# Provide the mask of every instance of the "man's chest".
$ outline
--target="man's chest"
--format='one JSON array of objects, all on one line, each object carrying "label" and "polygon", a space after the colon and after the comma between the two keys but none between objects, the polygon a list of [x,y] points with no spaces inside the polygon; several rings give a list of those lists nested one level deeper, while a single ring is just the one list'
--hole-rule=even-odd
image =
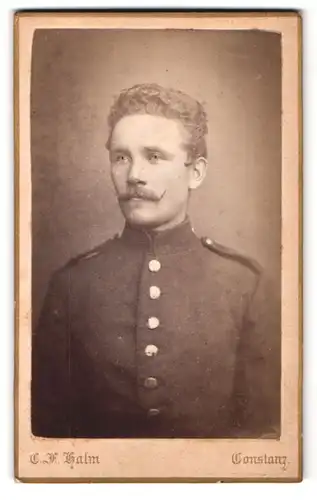
[{"label": "man's chest", "polygon": [[113,262],[91,276],[79,294],[74,294],[71,308],[72,344],[74,352],[81,351],[81,359],[99,375],[108,378],[109,366],[114,367],[123,374],[135,379],[140,387],[147,389],[146,384],[154,384],[157,392],[168,383],[175,393],[194,391],[206,385],[214,385],[221,377],[223,390],[231,392],[239,333],[239,315],[232,305],[228,291],[217,278],[208,273],[201,260],[190,253],[157,256],[150,253],[123,258],[119,254]]}]

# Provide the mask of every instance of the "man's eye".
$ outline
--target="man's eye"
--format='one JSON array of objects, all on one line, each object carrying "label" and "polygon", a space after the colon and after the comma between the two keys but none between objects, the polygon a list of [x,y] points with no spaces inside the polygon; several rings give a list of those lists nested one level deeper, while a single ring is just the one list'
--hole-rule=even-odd
[{"label": "man's eye", "polygon": [[161,160],[163,159],[161,154],[157,152],[150,152],[152,153],[148,153],[148,161],[151,163],[156,163]]},{"label": "man's eye", "polygon": [[127,155],[120,153],[121,154],[114,155],[112,158],[112,162],[117,163],[127,163],[129,161],[129,157]]}]

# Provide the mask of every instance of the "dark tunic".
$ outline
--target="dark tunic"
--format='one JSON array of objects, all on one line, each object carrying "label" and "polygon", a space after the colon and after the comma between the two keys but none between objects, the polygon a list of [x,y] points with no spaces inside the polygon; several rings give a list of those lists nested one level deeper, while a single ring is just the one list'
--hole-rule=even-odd
[{"label": "dark tunic", "polygon": [[32,433],[39,436],[75,437],[279,437],[280,414],[280,305],[266,285],[260,269],[250,261],[218,246],[207,239],[202,242],[194,233],[188,221],[177,227],[155,235],[126,226],[121,236],[108,241],[97,249],[72,261],[53,275],[32,344]]}]

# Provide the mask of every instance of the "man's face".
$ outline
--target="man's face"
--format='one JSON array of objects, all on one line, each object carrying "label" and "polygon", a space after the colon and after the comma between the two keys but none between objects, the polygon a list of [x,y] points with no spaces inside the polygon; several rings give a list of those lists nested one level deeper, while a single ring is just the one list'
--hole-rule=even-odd
[{"label": "man's face", "polygon": [[191,165],[185,165],[188,160],[188,154],[184,147],[184,145],[188,139],[187,132],[180,122],[159,116],[145,114],[127,116],[118,121],[113,131],[110,146],[111,174],[123,215],[130,224],[155,229],[165,229],[182,222],[186,215],[189,194],[189,190],[195,187],[195,167]]}]

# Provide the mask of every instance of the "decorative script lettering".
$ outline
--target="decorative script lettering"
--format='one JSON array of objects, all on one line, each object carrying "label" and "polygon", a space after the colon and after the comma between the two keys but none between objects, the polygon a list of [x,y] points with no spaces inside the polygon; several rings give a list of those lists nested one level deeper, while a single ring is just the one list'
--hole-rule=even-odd
[{"label": "decorative script lettering", "polygon": [[76,454],[73,452],[67,452],[69,451],[61,453],[54,452],[42,453],[31,453],[29,458],[30,462],[34,465],[40,465],[38,464],[47,465],[59,464],[63,463],[68,465],[72,470],[75,466],[82,465],[93,465],[100,464],[100,459],[99,455],[90,455],[87,451],[82,454]]},{"label": "decorative script lettering", "polygon": [[285,471],[287,467],[288,462],[287,460],[287,456],[262,454],[264,455],[245,455],[240,452],[236,452],[232,454],[232,463],[235,465],[244,465],[248,464],[257,465],[280,465],[283,470]]}]

